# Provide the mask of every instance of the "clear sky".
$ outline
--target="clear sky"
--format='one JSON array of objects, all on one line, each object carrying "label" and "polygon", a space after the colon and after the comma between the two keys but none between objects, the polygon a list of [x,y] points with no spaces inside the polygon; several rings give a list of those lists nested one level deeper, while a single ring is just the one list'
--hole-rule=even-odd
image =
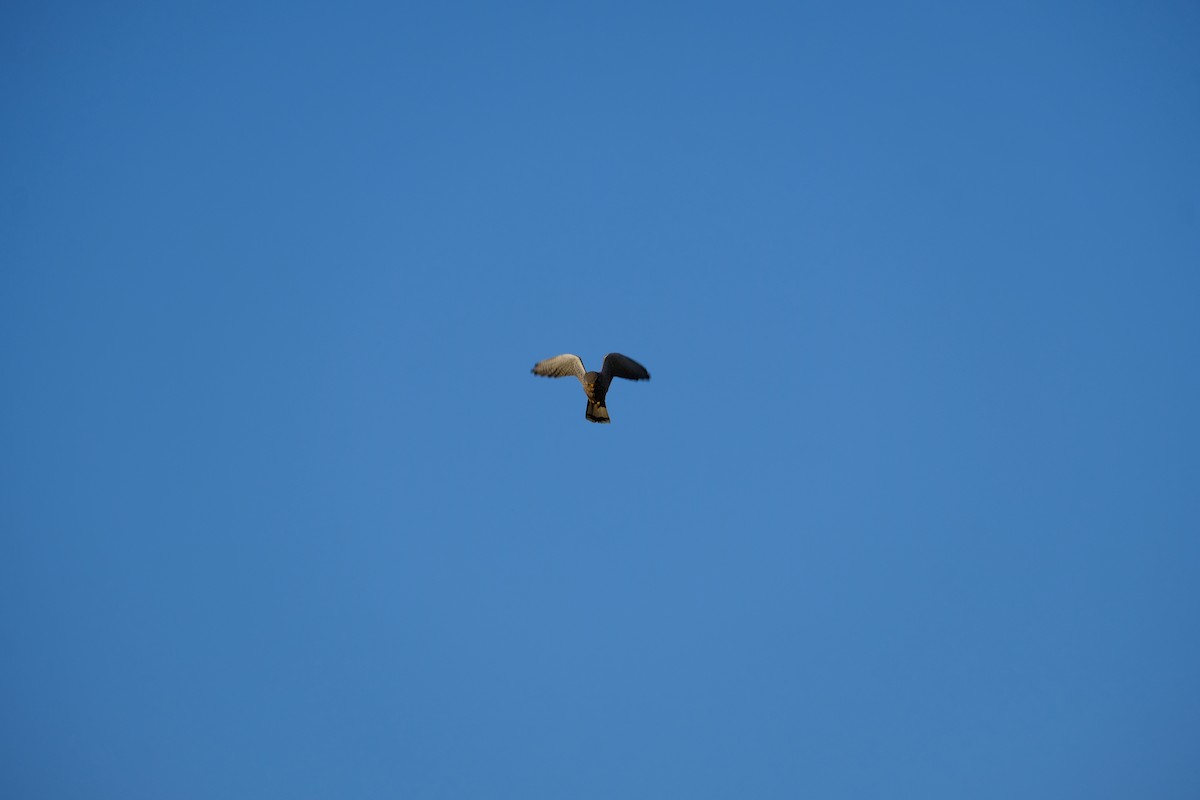
[{"label": "clear sky", "polygon": [[[1200,6],[1193,2],[833,3],[67,3],[7,2],[0,17],[0,787],[4,798],[1022,798],[1200,798]],[[570,351],[594,369],[609,350],[645,363],[653,380],[613,386],[608,427],[586,423],[579,384],[529,375],[535,360]]]}]

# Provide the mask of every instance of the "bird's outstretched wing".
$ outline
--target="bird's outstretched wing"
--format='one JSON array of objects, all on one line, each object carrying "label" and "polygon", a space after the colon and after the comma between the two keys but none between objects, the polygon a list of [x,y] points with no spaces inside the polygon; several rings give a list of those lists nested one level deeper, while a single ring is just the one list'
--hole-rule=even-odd
[{"label": "bird's outstretched wing", "polygon": [[618,377],[631,380],[648,380],[650,376],[647,370],[637,362],[619,353],[611,353],[606,355],[603,362],[602,373],[606,378]]},{"label": "bird's outstretched wing", "polygon": [[578,356],[571,354],[562,354],[539,362],[531,369],[534,374],[547,377],[557,377],[574,376],[582,381],[585,371],[582,360]]}]

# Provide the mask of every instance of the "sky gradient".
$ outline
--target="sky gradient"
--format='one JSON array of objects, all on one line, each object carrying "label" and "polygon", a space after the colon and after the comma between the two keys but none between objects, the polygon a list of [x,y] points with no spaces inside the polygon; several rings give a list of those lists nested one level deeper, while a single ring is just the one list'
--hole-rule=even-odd
[{"label": "sky gradient", "polygon": [[[0,20],[0,791],[12,798],[1061,798],[1200,797],[1200,536],[1200,7],[1193,3],[628,3],[602,7],[557,3],[38,3],[7,3]],[[611,388],[609,427],[587,424],[579,385],[530,376],[534,361],[571,351],[593,370],[610,350],[638,359],[654,378]]]}]

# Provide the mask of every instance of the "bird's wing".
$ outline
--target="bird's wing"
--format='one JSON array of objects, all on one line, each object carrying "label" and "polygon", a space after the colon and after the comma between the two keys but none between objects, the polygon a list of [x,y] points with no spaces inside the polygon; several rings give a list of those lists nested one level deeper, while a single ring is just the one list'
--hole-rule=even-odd
[{"label": "bird's wing", "polygon": [[606,355],[603,362],[602,373],[606,378],[618,377],[631,380],[648,380],[650,376],[647,370],[637,362],[619,353],[611,353]]},{"label": "bird's wing", "polygon": [[578,356],[571,354],[562,354],[539,362],[531,369],[534,374],[547,377],[557,377],[574,376],[582,381],[585,371],[582,360]]}]

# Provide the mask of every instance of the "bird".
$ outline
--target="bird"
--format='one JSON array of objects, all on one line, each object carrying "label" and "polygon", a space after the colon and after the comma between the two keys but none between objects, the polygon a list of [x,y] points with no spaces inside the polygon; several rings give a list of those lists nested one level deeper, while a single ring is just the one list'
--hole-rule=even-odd
[{"label": "bird", "polygon": [[535,364],[531,371],[536,375],[555,378],[573,376],[579,379],[588,398],[585,415],[587,420],[594,423],[610,423],[610,416],[606,407],[605,400],[612,378],[618,377],[630,380],[649,380],[650,376],[647,370],[633,359],[618,353],[609,353],[604,358],[601,372],[585,371],[581,358],[573,354],[563,354],[546,359]]}]

